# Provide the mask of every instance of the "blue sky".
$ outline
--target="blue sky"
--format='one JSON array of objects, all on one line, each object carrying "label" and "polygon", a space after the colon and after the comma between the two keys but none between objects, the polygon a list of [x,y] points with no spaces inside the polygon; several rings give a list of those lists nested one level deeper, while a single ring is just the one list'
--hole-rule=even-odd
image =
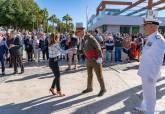
[{"label": "blue sky", "polygon": [[86,8],[88,5],[88,9],[89,15],[94,14],[96,12],[96,8],[100,2],[101,1],[103,0],[35,0],[41,8],[47,8],[49,12],[50,15],[55,14],[56,14],[61,20],[63,16],[67,14],[71,15],[72,18],[74,23],[79,22],[83,22],[85,27],[86,19]]},{"label": "blue sky", "polygon": [[[35,0],[40,7],[43,8],[47,8],[49,12],[50,15],[54,14],[61,19],[64,15],[69,14],[73,19],[74,25],[77,22],[83,22],[84,26],[86,26],[86,9],[88,6],[88,14],[89,16],[96,13],[96,9],[99,4],[102,0]],[[158,16],[165,17],[165,11],[161,11]],[[123,0],[126,1],[131,1],[129,0]],[[119,1],[117,0],[112,0],[115,1]],[[164,4],[165,6],[165,3],[161,4],[163,5]],[[114,8],[114,6],[110,7],[113,8]],[[135,0],[131,0],[133,1]],[[156,1],[158,0],[154,0]]]}]

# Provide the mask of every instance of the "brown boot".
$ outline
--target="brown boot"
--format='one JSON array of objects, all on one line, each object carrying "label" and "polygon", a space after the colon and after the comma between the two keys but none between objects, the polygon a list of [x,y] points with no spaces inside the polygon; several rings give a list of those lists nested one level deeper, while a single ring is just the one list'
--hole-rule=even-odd
[{"label": "brown boot", "polygon": [[85,90],[81,92],[83,93],[88,93],[93,91],[93,89],[85,89]]},{"label": "brown boot", "polygon": [[98,95],[98,97],[99,97],[103,96],[106,92],[106,90],[101,90]]}]

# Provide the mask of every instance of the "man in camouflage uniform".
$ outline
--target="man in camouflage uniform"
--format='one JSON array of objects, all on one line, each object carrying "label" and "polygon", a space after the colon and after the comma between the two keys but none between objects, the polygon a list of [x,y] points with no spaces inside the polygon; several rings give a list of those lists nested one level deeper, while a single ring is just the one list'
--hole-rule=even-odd
[{"label": "man in camouflage uniform", "polygon": [[92,35],[88,34],[84,36],[84,30],[81,30],[77,32],[77,35],[81,38],[85,37],[84,38],[84,40],[85,40],[82,45],[83,50],[85,55],[86,55],[86,63],[88,75],[87,82],[87,89],[86,89],[81,93],[85,93],[92,92],[93,90],[93,85],[92,87],[93,81],[93,68],[97,76],[98,81],[100,85],[101,90],[100,91],[98,95],[99,96],[103,96],[106,91],[104,82],[103,78],[102,67],[102,57],[103,57],[100,45],[99,44],[97,41]]}]

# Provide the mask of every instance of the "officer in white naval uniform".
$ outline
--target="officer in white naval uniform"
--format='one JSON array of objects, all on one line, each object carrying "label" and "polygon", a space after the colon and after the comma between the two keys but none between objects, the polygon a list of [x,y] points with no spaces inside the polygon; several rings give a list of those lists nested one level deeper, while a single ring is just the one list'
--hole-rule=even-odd
[{"label": "officer in white naval uniform", "polygon": [[149,10],[147,13],[146,17],[144,20],[144,31],[147,38],[147,41],[143,49],[139,67],[138,74],[140,76],[142,80],[143,96],[143,100],[141,106],[141,108],[137,109],[141,114],[154,114],[155,110],[156,100],[156,81],[161,77],[161,73],[160,71],[162,63],[163,65],[163,61],[165,50],[165,42],[164,38],[158,31],[159,26],[160,22],[157,17],[157,13],[156,11]]}]

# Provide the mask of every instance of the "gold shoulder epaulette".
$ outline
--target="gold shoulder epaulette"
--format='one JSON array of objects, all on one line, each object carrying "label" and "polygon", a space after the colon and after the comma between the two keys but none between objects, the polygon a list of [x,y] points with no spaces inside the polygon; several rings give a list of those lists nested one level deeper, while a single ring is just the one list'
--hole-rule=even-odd
[{"label": "gold shoulder epaulette", "polygon": [[156,39],[161,39],[161,36],[160,35],[156,35]]}]

